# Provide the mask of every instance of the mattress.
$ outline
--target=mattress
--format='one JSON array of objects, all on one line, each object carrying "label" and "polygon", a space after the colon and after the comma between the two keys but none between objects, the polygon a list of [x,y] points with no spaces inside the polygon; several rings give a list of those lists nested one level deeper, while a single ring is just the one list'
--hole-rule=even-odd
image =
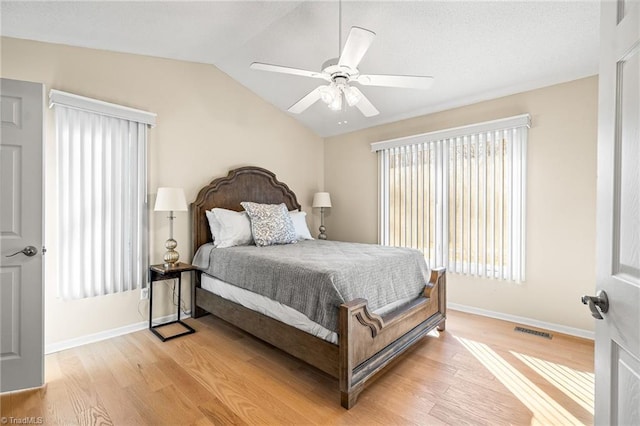
[{"label": "mattress", "polygon": [[421,295],[429,278],[429,269],[421,252],[413,249],[366,244],[314,240],[285,245],[263,247],[249,246],[239,246],[227,248],[215,248],[211,245],[204,245],[197,251],[192,263],[202,271],[225,282],[261,295],[286,305],[302,313],[313,321],[334,332],[338,332],[338,307],[343,303],[359,298],[366,299],[371,310],[375,311],[392,303],[408,298],[415,299]]},{"label": "mattress", "polygon": [[[201,287],[206,290],[221,297],[289,325],[314,336],[334,344],[338,343],[338,337],[336,332],[332,331],[313,321],[300,312],[282,303],[273,300],[261,295],[225,282],[209,275],[203,273],[201,279]],[[409,302],[415,298],[409,297],[393,302],[373,312],[381,316]]]}]

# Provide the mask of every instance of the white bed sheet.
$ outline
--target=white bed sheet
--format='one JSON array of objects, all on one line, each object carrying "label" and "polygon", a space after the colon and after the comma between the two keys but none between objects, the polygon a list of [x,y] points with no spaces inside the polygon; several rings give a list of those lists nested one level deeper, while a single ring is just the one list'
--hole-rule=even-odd
[{"label": "white bed sheet", "polygon": [[[338,337],[336,333],[311,320],[306,316],[300,312],[288,306],[248,290],[235,286],[203,273],[201,280],[201,287],[223,298],[270,317],[334,344],[338,343]],[[410,302],[414,298],[407,298],[396,301],[373,312],[379,315],[383,315],[406,303]]]}]

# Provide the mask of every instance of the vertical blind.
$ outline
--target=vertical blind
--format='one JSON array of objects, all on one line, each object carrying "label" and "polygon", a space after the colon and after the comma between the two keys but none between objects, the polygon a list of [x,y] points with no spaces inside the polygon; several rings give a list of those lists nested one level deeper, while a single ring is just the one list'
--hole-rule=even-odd
[{"label": "vertical blind", "polygon": [[67,299],[76,299],[122,292],[136,289],[146,281],[148,257],[147,156],[147,126],[154,125],[156,115],[58,91],[52,90],[50,96],[51,106],[55,107],[57,155],[58,225],[58,296]]},{"label": "vertical blind", "polygon": [[527,133],[530,121],[529,114],[372,144],[372,150],[379,154],[380,222],[380,244],[410,247],[422,250],[430,265],[446,267],[450,272],[519,282],[525,280],[525,214]]}]

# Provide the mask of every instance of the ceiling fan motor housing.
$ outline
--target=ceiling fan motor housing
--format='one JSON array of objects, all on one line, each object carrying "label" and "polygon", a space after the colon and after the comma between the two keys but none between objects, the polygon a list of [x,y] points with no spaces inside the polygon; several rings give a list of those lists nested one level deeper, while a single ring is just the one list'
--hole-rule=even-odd
[{"label": "ceiling fan motor housing", "polygon": [[[338,65],[338,58],[334,58],[327,61],[322,65],[323,73],[330,76],[331,80],[337,84],[341,83],[346,84],[349,80],[357,78],[359,74],[358,70],[345,65]],[[336,79],[344,79],[343,81],[339,81]]]}]

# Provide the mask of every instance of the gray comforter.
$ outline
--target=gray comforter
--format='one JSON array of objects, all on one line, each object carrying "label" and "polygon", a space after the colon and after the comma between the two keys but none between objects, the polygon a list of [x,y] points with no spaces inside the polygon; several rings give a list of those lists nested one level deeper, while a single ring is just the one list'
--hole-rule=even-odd
[{"label": "gray comforter", "polygon": [[338,308],[340,304],[358,298],[367,299],[370,310],[375,310],[400,299],[419,296],[428,280],[429,270],[421,252],[413,249],[319,240],[306,240],[293,244],[263,247],[245,246],[217,249],[210,244],[202,246],[195,255],[193,264],[206,273],[223,281],[265,296],[297,310],[329,330],[338,331]]}]

